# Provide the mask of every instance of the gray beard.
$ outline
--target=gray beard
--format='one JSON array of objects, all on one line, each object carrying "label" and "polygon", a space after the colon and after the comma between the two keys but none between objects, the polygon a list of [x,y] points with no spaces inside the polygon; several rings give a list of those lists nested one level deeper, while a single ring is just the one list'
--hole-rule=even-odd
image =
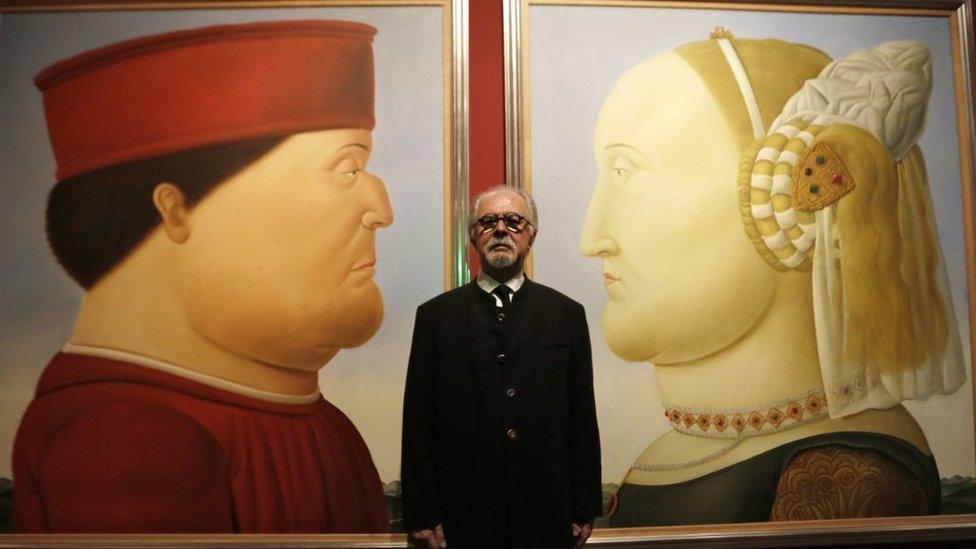
[{"label": "gray beard", "polygon": [[516,256],[505,254],[496,253],[487,255],[488,263],[493,267],[499,269],[506,268],[515,263]]},{"label": "gray beard", "polygon": [[[488,252],[486,255],[486,259],[491,266],[498,269],[506,268],[514,264],[518,257],[518,248],[510,237],[506,236],[502,238],[497,238],[493,237],[487,244]],[[497,244],[505,244],[512,250],[512,254],[500,253],[494,253],[490,248]]]}]

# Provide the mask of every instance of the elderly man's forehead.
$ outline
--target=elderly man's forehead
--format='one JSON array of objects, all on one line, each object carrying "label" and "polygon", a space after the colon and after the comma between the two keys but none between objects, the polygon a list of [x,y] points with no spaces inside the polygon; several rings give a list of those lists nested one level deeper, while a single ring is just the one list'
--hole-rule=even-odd
[{"label": "elderly man's forehead", "polygon": [[515,192],[504,190],[498,190],[482,197],[478,204],[478,208],[477,212],[479,215],[487,213],[502,213],[512,211],[524,215],[528,213],[528,207],[522,196]]}]

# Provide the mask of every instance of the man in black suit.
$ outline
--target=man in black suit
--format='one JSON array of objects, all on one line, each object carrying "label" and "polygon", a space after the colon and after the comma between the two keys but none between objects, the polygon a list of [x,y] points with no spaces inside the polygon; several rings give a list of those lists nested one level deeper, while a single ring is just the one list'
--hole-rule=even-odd
[{"label": "man in black suit", "polygon": [[594,402],[589,334],[583,307],[571,299],[523,276],[523,264],[537,233],[537,214],[531,196],[509,187],[495,187],[479,195],[472,204],[469,237],[481,260],[481,271],[477,280],[423,303],[417,311],[405,391],[401,470],[404,524],[411,540],[422,547],[486,547],[565,548],[582,546],[591,533],[593,518],[601,514],[601,476],[599,438]]}]

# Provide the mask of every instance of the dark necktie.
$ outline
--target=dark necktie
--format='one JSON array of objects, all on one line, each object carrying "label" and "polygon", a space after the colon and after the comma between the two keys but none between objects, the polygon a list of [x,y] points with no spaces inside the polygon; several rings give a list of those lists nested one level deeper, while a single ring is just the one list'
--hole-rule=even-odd
[{"label": "dark necktie", "polygon": [[512,290],[506,285],[502,284],[493,289],[491,293],[498,297],[501,301],[502,304],[501,308],[504,310],[508,310],[511,304],[510,299],[510,295],[512,294]]}]

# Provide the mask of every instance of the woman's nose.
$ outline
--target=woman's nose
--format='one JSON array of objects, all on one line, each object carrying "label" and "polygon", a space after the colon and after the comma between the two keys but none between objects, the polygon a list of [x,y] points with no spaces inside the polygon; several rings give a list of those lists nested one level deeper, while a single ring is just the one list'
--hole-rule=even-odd
[{"label": "woman's nose", "polygon": [[590,256],[607,256],[616,254],[619,250],[615,242],[611,239],[607,238],[603,238],[595,241],[585,241],[581,240],[580,247],[580,251],[583,255]]},{"label": "woman's nose", "polygon": [[608,228],[605,217],[605,207],[603,194],[598,183],[590,202],[580,237],[579,246],[580,253],[587,256],[606,256],[618,253],[618,246],[608,233]]}]

